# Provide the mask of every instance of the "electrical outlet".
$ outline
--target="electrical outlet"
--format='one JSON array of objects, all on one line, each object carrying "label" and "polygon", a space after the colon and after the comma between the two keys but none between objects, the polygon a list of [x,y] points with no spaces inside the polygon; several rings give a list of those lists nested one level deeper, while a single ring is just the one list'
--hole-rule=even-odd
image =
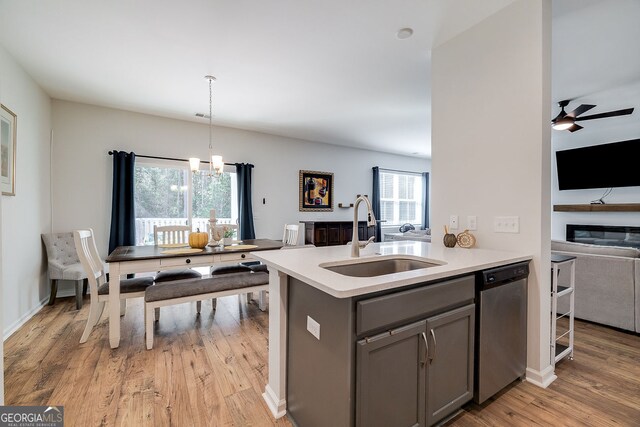
[{"label": "electrical outlet", "polygon": [[459,222],[458,215],[452,215],[451,214],[450,219],[449,229],[453,230],[457,230]]},{"label": "electrical outlet", "polygon": [[477,218],[474,214],[473,216],[467,216],[467,229],[470,230],[476,230],[477,228]]},{"label": "electrical outlet", "polygon": [[519,233],[519,216],[499,216],[494,218],[494,232],[505,233]]},{"label": "electrical outlet", "polygon": [[320,340],[320,324],[312,318],[309,316],[307,316],[307,329],[316,339]]}]

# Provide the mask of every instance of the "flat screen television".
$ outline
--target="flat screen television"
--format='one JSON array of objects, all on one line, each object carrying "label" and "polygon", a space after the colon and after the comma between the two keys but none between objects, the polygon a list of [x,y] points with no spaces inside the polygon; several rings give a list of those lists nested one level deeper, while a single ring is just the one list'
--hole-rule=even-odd
[{"label": "flat screen television", "polygon": [[640,139],[625,141],[567,150],[557,151],[556,155],[559,190],[640,186]]}]

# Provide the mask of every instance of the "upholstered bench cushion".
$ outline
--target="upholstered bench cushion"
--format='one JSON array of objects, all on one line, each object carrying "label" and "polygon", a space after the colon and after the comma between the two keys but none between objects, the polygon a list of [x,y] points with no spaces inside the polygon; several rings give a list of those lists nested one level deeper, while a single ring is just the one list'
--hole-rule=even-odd
[{"label": "upholstered bench cushion", "polygon": [[213,277],[213,275],[227,274],[245,272],[249,272],[252,270],[248,267],[240,264],[231,265],[225,266],[215,267],[211,269],[210,273]]},{"label": "upholstered bench cushion", "polygon": [[269,274],[260,272],[256,273],[250,272],[233,273],[216,276],[210,278],[196,279],[156,285],[147,289],[145,293],[145,301],[149,302],[173,299],[234,289],[238,289],[269,284]]},{"label": "upholstered bench cushion", "polygon": [[202,277],[201,273],[191,269],[186,269],[182,270],[172,270],[159,272],[155,277],[155,282],[158,283],[172,281],[190,279],[197,279]]},{"label": "upholstered bench cushion", "polygon": [[[149,287],[153,285],[153,277],[139,277],[141,278],[125,279],[120,280],[120,293],[131,293],[143,291]],[[109,294],[109,282],[102,284],[98,289],[98,295],[105,295]]]},{"label": "upholstered bench cushion", "polygon": [[252,265],[248,267],[254,272],[264,272],[268,273],[268,269],[266,264],[259,264],[255,265]]}]

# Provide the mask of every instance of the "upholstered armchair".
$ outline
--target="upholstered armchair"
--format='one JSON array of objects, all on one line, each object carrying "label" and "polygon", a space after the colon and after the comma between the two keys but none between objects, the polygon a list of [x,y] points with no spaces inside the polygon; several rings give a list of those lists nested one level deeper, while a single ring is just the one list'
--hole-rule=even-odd
[{"label": "upholstered armchair", "polygon": [[62,233],[42,234],[42,238],[46,248],[48,263],[48,273],[51,284],[51,292],[49,301],[49,305],[53,305],[56,297],[59,280],[70,280],[76,282],[76,308],[81,309],[83,302],[83,296],[86,295],[87,287],[87,276],[81,264],[76,251],[73,234],[71,231],[66,233]]}]

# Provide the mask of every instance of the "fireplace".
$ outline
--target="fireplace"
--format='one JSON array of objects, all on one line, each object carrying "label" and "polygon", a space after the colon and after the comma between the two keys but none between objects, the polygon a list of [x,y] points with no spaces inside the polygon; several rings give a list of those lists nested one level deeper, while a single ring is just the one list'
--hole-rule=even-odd
[{"label": "fireplace", "polygon": [[586,225],[566,224],[566,240],[574,242],[599,245],[629,247],[640,248],[640,227],[622,226]]}]

